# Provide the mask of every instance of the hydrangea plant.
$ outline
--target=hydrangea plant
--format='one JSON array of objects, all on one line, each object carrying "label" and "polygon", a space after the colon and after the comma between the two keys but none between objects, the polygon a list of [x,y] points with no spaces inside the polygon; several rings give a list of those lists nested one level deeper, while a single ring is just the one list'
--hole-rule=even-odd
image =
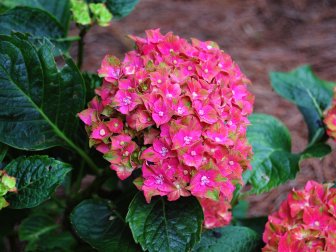
[{"label": "hydrangea plant", "polygon": [[[32,1],[4,0],[0,3],[0,238],[0,251],[189,251],[252,251],[293,251],[335,250],[334,218],[335,188],[310,181],[303,190],[294,190],[276,213],[268,216],[249,217],[247,199],[249,195],[267,192],[295,178],[300,169],[301,161],[308,158],[322,158],[332,151],[326,140],[334,135],[334,113],[333,90],[336,84],[318,78],[309,66],[302,66],[290,72],[271,72],[270,77],[272,86],[277,93],[297,106],[307,124],[308,142],[299,152],[292,153],[291,134],[282,122],[270,115],[252,113],[254,97],[248,90],[250,82],[230,56],[214,42],[195,39],[188,41],[170,32],[162,35],[158,29],[148,30],[145,37],[130,36],[136,49],[127,52],[121,60],[107,52],[96,74],[80,69],[85,59],[84,44],[86,35],[95,24],[106,26],[129,14],[137,4],[138,0],[36,0]],[[77,42],[77,63],[72,59],[69,50],[73,42]],[[74,22],[72,34],[78,30],[78,36],[68,36],[70,20]]]}]

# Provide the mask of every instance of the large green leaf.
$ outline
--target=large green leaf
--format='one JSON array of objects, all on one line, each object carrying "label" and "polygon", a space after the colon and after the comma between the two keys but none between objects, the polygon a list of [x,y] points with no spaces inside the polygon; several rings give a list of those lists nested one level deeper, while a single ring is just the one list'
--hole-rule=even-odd
[{"label": "large green leaf", "polygon": [[131,12],[135,7],[139,1],[140,0],[106,0],[106,4],[108,8],[112,13],[114,18],[121,18],[126,16],[130,14]]},{"label": "large green leaf", "polygon": [[333,92],[332,90],[336,83],[327,82],[320,79],[313,73],[310,66],[302,66],[291,72],[286,73],[280,72],[272,72],[270,75],[272,86],[276,92],[286,99],[296,104],[303,115],[307,124],[309,131],[309,139],[312,145],[313,144],[319,141],[323,138],[325,132],[322,120],[323,112],[331,103]]},{"label": "large green leaf", "polygon": [[17,188],[17,193],[10,193],[6,195],[6,199],[10,202],[10,207],[18,209],[25,208],[31,208],[36,206],[48,199],[55,190],[57,186],[61,184],[65,176],[71,169],[69,165],[54,159],[47,156],[32,156],[28,157],[20,157],[10,162],[4,169],[9,175],[15,177],[17,182],[16,186]]},{"label": "large green leaf", "polygon": [[2,0],[0,4],[4,8],[8,9],[13,8],[17,6],[24,6],[38,8],[46,11],[53,15],[62,25],[66,30],[68,26],[70,17],[70,5],[69,0]]},{"label": "large green leaf", "polygon": [[50,13],[55,16],[62,25],[67,32],[67,30],[69,25],[70,17],[70,4],[69,0],[37,0],[40,4],[39,8],[42,8]]},{"label": "large green leaf", "polygon": [[[38,41],[45,37],[49,39],[58,48],[64,51],[68,48],[69,44],[68,42],[62,41],[66,35],[66,30],[62,26],[56,19],[56,18],[47,12],[41,9],[29,7],[21,6],[9,10],[5,12],[0,15],[0,34],[10,35],[13,32],[29,33],[32,37],[31,36],[31,40]],[[59,54],[56,50],[54,54]]]},{"label": "large green leaf", "polygon": [[82,202],[74,209],[71,215],[71,221],[74,228],[79,237],[88,243],[99,251],[121,251],[125,252],[130,251],[139,251],[136,245],[132,240],[130,231],[123,219],[115,209],[108,201],[100,199],[90,199]]},{"label": "large green leaf", "polygon": [[65,232],[59,233],[60,225],[56,224],[54,219],[45,214],[40,214],[42,213],[30,216],[22,222],[19,228],[19,237],[21,241],[26,241],[28,242],[26,246],[25,251],[63,251],[72,251],[70,247],[73,247],[75,243],[74,239],[69,232]]},{"label": "large green leaf", "polygon": [[50,232],[58,228],[58,224],[56,224],[54,220],[48,216],[44,214],[40,214],[36,215],[30,216],[21,223],[19,230],[19,237],[21,241],[30,241],[39,239],[39,238],[45,234]]},{"label": "large green leaf", "polygon": [[210,230],[203,233],[202,238],[199,244],[194,248],[193,252],[223,252],[221,251],[230,252],[253,252],[256,248],[260,242],[260,237],[252,230],[246,227],[232,226],[225,226],[227,227]]},{"label": "large green leaf", "polygon": [[327,144],[321,143],[310,146],[301,153],[293,154],[291,151],[291,137],[287,127],[278,120],[272,116],[263,114],[254,114],[249,117],[251,124],[247,131],[247,137],[253,149],[252,170],[249,170],[244,173],[244,180],[252,185],[251,193],[259,193],[266,192],[279,185],[284,183],[290,179],[294,179],[299,169],[299,162],[305,159],[313,157],[321,158],[331,152],[331,148]]},{"label": "large green leaf", "polygon": [[265,192],[289,180],[294,178],[299,169],[299,155],[295,155],[291,153],[291,137],[289,132],[285,125],[275,118],[269,115],[261,114],[254,114],[249,117],[251,124],[248,129],[247,133],[248,141],[252,146],[254,154],[252,161],[252,170],[248,170],[244,175],[245,180],[251,184],[252,184],[252,193],[258,193]]},{"label": "large green leaf", "polygon": [[133,234],[134,240],[141,244],[143,250],[164,252],[165,251],[190,251],[191,249],[200,239],[203,220],[203,214],[202,209],[198,201],[194,197],[183,198],[177,201],[169,202],[162,197],[157,197],[153,198],[150,204],[147,204],[142,194],[138,193],[130,204],[126,220],[129,224]]},{"label": "large green leaf", "polygon": [[39,44],[39,48],[34,47],[30,42],[18,33],[16,36],[11,36],[0,35],[0,141],[16,148],[31,150],[40,150],[48,148],[67,144],[75,148],[74,143],[70,140],[72,135],[76,133],[76,129],[78,122],[76,114],[83,109],[85,98],[85,85],[80,73],[73,61],[69,58],[65,58],[66,65],[59,70],[54,59],[53,54],[52,45],[48,40],[44,40]]}]

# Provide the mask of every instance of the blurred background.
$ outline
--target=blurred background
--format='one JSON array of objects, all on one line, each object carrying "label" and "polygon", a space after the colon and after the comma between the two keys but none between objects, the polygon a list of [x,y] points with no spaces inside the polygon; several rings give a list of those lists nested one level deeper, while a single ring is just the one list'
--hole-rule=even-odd
[{"label": "blurred background", "polygon": [[[114,21],[107,29],[96,26],[87,34],[85,48],[86,55],[83,69],[96,72],[105,54],[112,54],[122,58],[123,53],[133,48],[131,41],[127,39],[126,35],[131,34],[143,36],[145,29],[160,28],[163,33],[171,31],[180,36],[186,38],[195,37],[202,40],[212,40],[218,43],[220,47],[230,54],[253,83],[250,89],[256,97],[255,106],[255,112],[272,114],[284,122],[289,128],[292,134],[293,148],[295,152],[301,151],[306,143],[307,130],[303,122],[301,115],[295,106],[279,97],[271,88],[268,76],[269,71],[288,71],[302,64],[311,64],[319,77],[331,81],[336,81],[336,0],[185,0],[140,0],[134,11],[127,17],[119,21]],[[305,161],[301,164],[301,170],[296,180],[292,181],[269,193],[248,198],[251,206],[250,215],[257,216],[267,214],[274,211],[284,199],[291,188],[301,188],[307,180],[312,179],[322,182],[331,182],[336,176],[336,154],[331,154],[323,160]]]}]

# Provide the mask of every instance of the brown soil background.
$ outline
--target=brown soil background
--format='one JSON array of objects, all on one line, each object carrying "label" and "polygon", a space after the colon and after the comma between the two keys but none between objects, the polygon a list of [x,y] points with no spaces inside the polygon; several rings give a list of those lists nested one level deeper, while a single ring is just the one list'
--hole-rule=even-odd
[{"label": "brown soil background", "polygon": [[[126,34],[144,35],[145,29],[160,28],[162,32],[172,31],[184,38],[196,37],[202,40],[214,40],[227,52],[233,57],[253,83],[250,89],[256,97],[255,106],[255,112],[267,113],[276,116],[288,126],[292,134],[293,151],[298,152],[306,146],[307,131],[302,118],[296,107],[278,96],[271,88],[268,76],[269,71],[288,71],[302,64],[311,64],[316,73],[320,78],[336,82],[336,0],[330,0],[220,0],[141,0],[132,13],[122,20],[113,22],[111,26],[106,28],[94,27],[88,34],[86,38],[84,70],[96,72],[104,55],[109,53],[121,57],[132,45],[126,38]],[[296,179],[268,193],[248,198],[250,205],[250,215],[257,216],[268,214],[276,210],[291,188],[302,188],[306,182],[311,179],[321,182],[336,180],[336,167],[334,162],[336,154],[331,154],[323,160],[312,160],[304,161],[301,165],[301,169]],[[332,143],[334,149],[336,145]]]}]

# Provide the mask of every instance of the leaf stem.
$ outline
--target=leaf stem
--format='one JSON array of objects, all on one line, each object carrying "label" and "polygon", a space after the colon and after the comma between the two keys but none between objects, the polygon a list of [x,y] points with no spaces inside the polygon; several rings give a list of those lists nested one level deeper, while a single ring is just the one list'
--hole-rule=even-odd
[{"label": "leaf stem", "polygon": [[64,135],[63,134],[59,136],[62,137],[70,147],[78,153],[85,161],[88,164],[92,171],[93,172],[96,174],[100,174],[101,172],[101,171],[92,160],[86,153],[85,151],[84,151],[80,148],[72,141]]},{"label": "leaf stem", "polygon": [[83,63],[84,47],[84,40],[85,36],[89,29],[89,27],[87,26],[83,26],[85,27],[80,28],[79,37],[80,38],[78,42],[77,62],[77,65],[80,70],[81,68]]}]

